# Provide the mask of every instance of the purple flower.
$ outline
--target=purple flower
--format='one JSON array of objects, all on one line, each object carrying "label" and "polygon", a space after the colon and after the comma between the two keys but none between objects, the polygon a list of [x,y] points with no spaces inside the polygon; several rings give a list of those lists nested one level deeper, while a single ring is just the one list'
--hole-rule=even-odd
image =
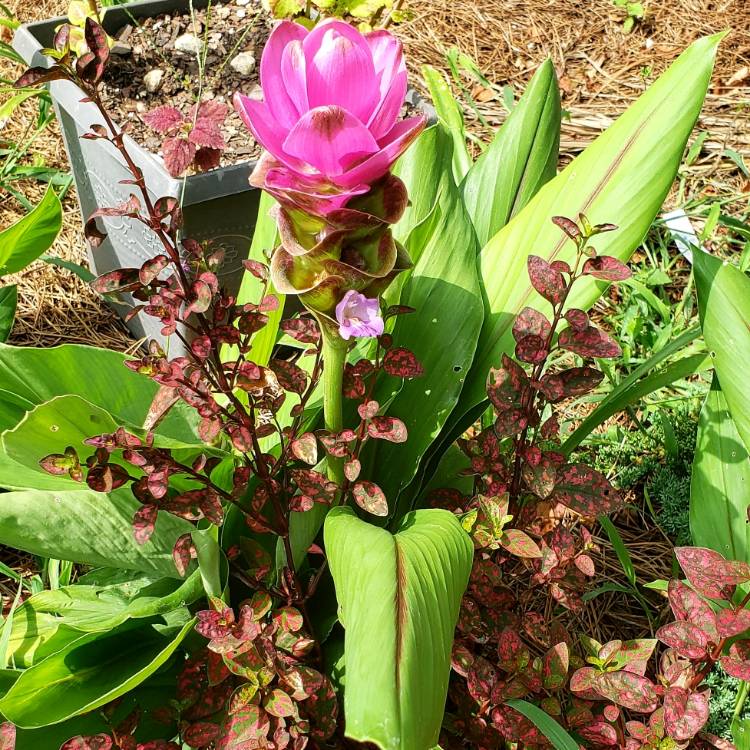
[{"label": "purple flower", "polygon": [[336,318],[339,324],[339,334],[345,341],[353,337],[376,337],[382,335],[384,330],[384,322],[380,312],[380,304],[377,298],[371,299],[356,291],[350,289],[336,307]]}]

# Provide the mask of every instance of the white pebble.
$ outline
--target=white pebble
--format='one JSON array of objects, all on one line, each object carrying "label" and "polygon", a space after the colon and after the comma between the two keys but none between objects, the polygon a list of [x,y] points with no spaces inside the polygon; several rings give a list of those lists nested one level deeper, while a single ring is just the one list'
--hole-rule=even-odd
[{"label": "white pebble", "polygon": [[176,50],[189,54],[198,55],[202,49],[202,43],[195,35],[187,33],[180,36],[176,39],[174,45]]},{"label": "white pebble", "polygon": [[150,93],[155,93],[161,88],[164,76],[164,70],[157,68],[146,73],[143,80],[146,90]]},{"label": "white pebble", "polygon": [[256,66],[256,62],[255,58],[251,53],[245,52],[241,52],[230,61],[230,67],[243,76],[248,76],[252,74]]}]

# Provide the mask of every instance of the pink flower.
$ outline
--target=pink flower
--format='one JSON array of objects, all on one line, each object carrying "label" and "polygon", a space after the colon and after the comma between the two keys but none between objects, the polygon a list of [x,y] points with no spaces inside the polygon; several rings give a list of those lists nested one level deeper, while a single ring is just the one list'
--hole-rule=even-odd
[{"label": "pink flower", "polygon": [[387,31],[379,30],[364,35],[344,21],[332,19],[322,22],[310,31],[291,21],[282,21],[275,27],[264,49],[260,70],[264,101],[257,101],[236,92],[233,102],[243,120],[269,154],[259,163],[253,182],[275,195],[305,195],[312,199],[312,204],[322,215],[342,206],[353,196],[367,192],[371,184],[383,176],[424,127],[425,118],[420,116],[397,121],[407,91],[407,75],[401,43]]},{"label": "pink flower", "polygon": [[339,324],[339,335],[345,340],[355,337],[359,338],[381,336],[384,330],[384,322],[380,312],[380,305],[378,299],[371,299],[356,291],[349,290],[335,308],[337,320]]}]

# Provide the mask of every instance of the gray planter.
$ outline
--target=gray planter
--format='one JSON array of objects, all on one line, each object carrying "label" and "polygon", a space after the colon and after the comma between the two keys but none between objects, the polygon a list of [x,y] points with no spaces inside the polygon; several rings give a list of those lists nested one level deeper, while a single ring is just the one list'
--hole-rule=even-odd
[{"label": "gray planter", "polygon": [[[257,216],[260,191],[250,186],[248,180],[255,163],[250,161],[179,179],[172,178],[167,172],[160,157],[146,150],[126,135],[125,142],[134,161],[143,172],[151,198],[173,196],[181,199],[185,224],[184,235],[200,241],[211,240],[214,246],[225,250],[225,261],[219,272],[221,282],[232,294],[238,291],[242,275],[242,260],[247,256]],[[116,149],[110,143],[80,138],[95,124],[104,124],[95,105],[81,101],[84,95],[80,89],[68,81],[54,81],[49,86],[75,181],[82,216],[84,220],[98,208],[115,206],[127,201],[133,186],[119,184],[131,176]],[[136,267],[163,250],[155,235],[141,223],[121,218],[104,218],[107,239],[95,250],[88,248],[90,268],[98,275],[120,267]],[[12,45],[30,66],[49,66],[52,61],[42,54],[42,49],[51,46],[55,28],[66,21],[65,16],[23,25],[16,32]],[[129,4],[108,8],[102,23],[111,34],[132,19],[146,18],[177,10],[187,12],[190,6],[189,0],[143,0]],[[162,339],[159,321],[142,314],[127,323],[134,336]],[[411,88],[407,97],[410,104],[424,111],[432,122],[436,112]],[[182,347],[175,338],[170,344],[170,354],[176,355]],[[193,0],[193,8],[204,8],[208,0]],[[117,310],[124,314],[128,307]]]},{"label": "gray planter", "polygon": [[[148,189],[154,199],[163,196],[181,197],[185,222],[185,235],[200,241],[209,240],[226,251],[225,263],[220,271],[221,281],[232,293],[237,291],[241,277],[241,260],[246,257],[256,220],[260,193],[247,183],[255,162],[247,162],[180,179],[171,178],[160,159],[126,136],[125,141],[133,160],[143,171]],[[49,85],[75,181],[82,216],[86,219],[95,209],[122,204],[132,192],[132,186],[118,184],[131,176],[118,153],[110,143],[80,138],[94,124],[104,124],[95,106],[81,101],[83,95],[80,89],[68,81],[55,81]],[[108,237],[96,250],[88,249],[90,267],[94,273],[101,274],[117,268],[139,266],[146,260],[163,250],[155,235],[141,223],[119,218],[102,219]],[[55,28],[67,20],[63,16],[45,21],[23,25],[16,33],[12,44],[30,66],[50,66],[51,60],[42,54],[42,48],[51,46]],[[144,18],[176,10],[189,10],[189,0],[145,0],[107,9],[103,24],[112,33],[133,18]],[[158,320],[141,315],[129,322],[128,326],[136,337],[160,338]],[[194,0],[193,7],[200,8],[207,6],[207,0]],[[174,353],[175,341],[170,344]]]}]

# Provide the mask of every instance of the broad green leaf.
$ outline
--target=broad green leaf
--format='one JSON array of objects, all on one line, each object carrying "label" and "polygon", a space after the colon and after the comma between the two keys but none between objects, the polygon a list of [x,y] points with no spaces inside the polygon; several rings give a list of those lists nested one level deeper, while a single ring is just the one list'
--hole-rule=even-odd
[{"label": "broad green leaf", "polygon": [[537,706],[522,699],[509,699],[506,704],[530,720],[547,738],[557,750],[578,750],[579,745],[558,722]]},{"label": "broad green leaf", "polygon": [[130,572],[131,581],[107,586],[75,585],[40,592],[27,599],[16,613],[9,643],[9,653],[14,667],[28,667],[82,637],[84,633],[111,630],[129,619],[140,619],[168,613],[192,603],[203,594],[200,573],[196,569],[184,582],[171,578],[158,579]]},{"label": "broad green leaf", "polygon": [[40,203],[28,214],[6,229],[0,232],[0,275],[15,273],[21,270],[49,249],[60,230],[62,223],[62,207],[52,187],[48,187]]},{"label": "broad green leaf", "polygon": [[152,625],[135,628],[130,622],[106,634],[91,634],[24,671],[0,702],[0,713],[21,728],[33,728],[51,725],[81,714],[110,702],[130,691],[159,669],[170,657],[193,627],[195,621],[191,619],[170,635],[164,635]]},{"label": "broad green leaf", "polygon": [[165,512],[159,512],[154,534],[145,544],[140,545],[133,539],[132,516],[140,506],[128,488],[122,488],[107,495],[90,491],[24,491],[0,493],[0,543],[37,555],[96,566],[115,567],[141,571],[156,576],[178,577],[171,554],[176,538],[195,529],[189,522]]},{"label": "broad green leaf", "polygon": [[750,370],[750,278],[733,266],[703,252],[695,252],[694,257],[694,268],[703,334],[728,407],[740,438],[746,449],[750,450],[750,396],[746,379]]},{"label": "broad green leaf", "polygon": [[[569,454],[598,427],[614,414],[641,400],[645,396],[659,389],[711,367],[711,361],[705,351],[691,352],[703,348],[701,343],[693,345],[700,333],[699,328],[695,327],[684,332],[647,360],[608,393],[590,414],[579,425],[563,444],[562,451]],[[660,364],[678,352],[688,355],[658,369]]]},{"label": "broad green leaf", "polygon": [[[485,317],[474,364],[449,431],[458,434],[486,400],[485,383],[489,369],[500,361],[501,353],[513,350],[511,327],[516,314],[526,305],[548,312],[550,307],[530,286],[526,268],[528,255],[535,254],[549,260],[572,260],[575,250],[551,219],[555,214],[575,218],[583,211],[593,223],[614,222],[619,230],[598,237],[595,246],[600,253],[627,260],[646,234],[672,184],[688,138],[699,113],[709,83],[716,50],[722,34],[697,40],[616,122],[569,165],[539,191],[532,201],[481,250],[480,267],[485,293]],[[568,302],[571,307],[590,308],[607,284],[589,279],[576,285]]]},{"label": "broad green leaf", "polygon": [[[88,346],[68,344],[46,349],[26,348],[0,344],[0,431],[14,427],[28,410],[27,404],[36,405],[61,395],[77,395],[110,413],[118,422],[142,426],[159,386],[148,378],[133,372],[124,366],[125,356],[117,352]],[[201,444],[193,428],[197,421],[194,410],[184,404],[179,403],[167,413],[158,427],[158,434],[182,444]]]},{"label": "broad green leaf", "polygon": [[452,168],[455,184],[459,184],[471,167],[472,161],[466,146],[466,136],[462,110],[443,73],[428,65],[424,65],[421,70],[434,104],[439,123],[445,128],[453,142]]},{"label": "broad green leaf", "polygon": [[0,342],[5,342],[9,336],[13,326],[17,305],[17,285],[14,284],[5,286],[0,288]]},{"label": "broad green leaf", "polygon": [[220,598],[222,594],[221,570],[223,554],[217,540],[218,536],[218,527],[211,525],[208,529],[191,532],[192,540],[196,550],[200,574],[204,590],[209,596]]},{"label": "broad green leaf", "polygon": [[716,375],[700,414],[691,478],[690,501],[690,528],[693,545],[715,549],[728,559],[750,561],[750,526],[747,521],[747,508],[750,489],[750,459],[728,407],[724,393]]},{"label": "broad green leaf", "polygon": [[[406,246],[410,235],[416,227],[424,222],[434,210],[439,195],[443,188],[446,173],[450,175],[449,166],[452,154],[452,142],[434,125],[422,132],[416,141],[396,163],[393,172],[405,183],[409,197],[409,204],[400,219],[392,228],[395,239]],[[413,263],[417,261],[422,248],[429,238],[427,236],[419,246],[417,256],[411,255]],[[404,275],[400,274],[397,280]]]},{"label": "broad green leaf", "polygon": [[[417,313],[399,316],[393,330],[394,347],[406,347],[413,352],[424,368],[424,376],[404,381],[385,375],[379,380],[375,398],[380,404],[388,404],[388,414],[400,418],[407,427],[408,439],[401,445],[379,440],[372,448],[367,466],[371,477],[383,488],[393,513],[399,492],[410,483],[418,469],[420,460],[433,443],[456,404],[475,353],[476,339],[482,322],[483,310],[476,264],[476,247],[474,231],[450,174],[444,169],[437,204],[439,218],[433,231],[401,293],[400,303],[415,308]],[[430,130],[436,142],[434,152],[445,153],[448,136],[440,125]],[[369,467],[388,466],[389,472],[376,472]]]},{"label": "broad green leaf", "polygon": [[73,446],[79,453],[82,459],[95,451],[92,447],[84,445],[83,440],[95,435],[114,432],[118,425],[107,412],[77,396],[59,396],[37,406],[26,414],[16,427],[2,434],[0,441],[0,486],[12,489],[41,489],[48,488],[75,491],[88,491],[86,482],[77,482],[66,474],[61,476],[51,475],[39,466],[40,460],[48,455],[63,452],[67,446]]},{"label": "broad green leaf", "polygon": [[325,546],[339,604],[339,618],[345,629],[346,679],[344,701],[346,736],[361,742],[372,742],[383,750],[431,750],[437,743],[446,699],[453,634],[462,597],[470,575],[474,547],[454,515],[444,510],[422,510],[406,515],[396,535],[359,519],[351,508],[339,507],[330,510],[325,523]]},{"label": "broad green leaf", "polygon": [[12,96],[0,105],[0,121],[8,121],[18,106],[32,96],[38,96],[42,92],[31,89],[29,90],[25,90]]},{"label": "broad green leaf", "polygon": [[482,153],[466,175],[461,186],[467,211],[474,225],[480,247],[484,246],[499,230],[529,202],[542,186],[555,176],[559,147],[561,114],[559,90],[552,61],[548,59],[540,67],[488,148]]}]

